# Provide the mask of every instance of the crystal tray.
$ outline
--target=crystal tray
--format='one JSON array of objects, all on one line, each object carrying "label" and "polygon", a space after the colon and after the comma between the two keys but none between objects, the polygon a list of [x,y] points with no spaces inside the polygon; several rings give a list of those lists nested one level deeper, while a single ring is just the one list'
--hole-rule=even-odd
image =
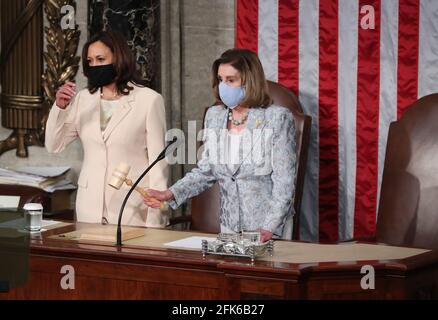
[{"label": "crystal tray", "polygon": [[227,256],[250,258],[253,263],[256,257],[261,257],[267,254],[271,257],[273,255],[274,241],[270,240],[263,243],[258,241],[258,239],[254,241],[245,237],[240,234],[230,234],[220,233],[215,241],[202,240],[202,253],[204,258],[208,254]]}]

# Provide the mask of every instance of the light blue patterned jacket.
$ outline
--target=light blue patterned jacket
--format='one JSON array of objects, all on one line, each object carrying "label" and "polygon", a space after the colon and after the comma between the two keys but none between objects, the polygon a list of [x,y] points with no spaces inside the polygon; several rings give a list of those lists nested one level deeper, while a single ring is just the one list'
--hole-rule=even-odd
[{"label": "light blue patterned jacket", "polygon": [[173,209],[177,208],[189,198],[196,196],[210,187],[217,181],[220,187],[221,210],[220,217],[221,225],[236,232],[243,230],[254,230],[260,228],[273,232],[277,237],[290,238],[291,234],[285,236],[285,222],[291,223],[291,218],[294,213],[293,204],[295,189],[296,163],[295,136],[295,124],[292,113],[286,108],[280,106],[272,105],[267,108],[249,108],[247,126],[243,134],[240,146],[240,161],[233,171],[223,158],[224,152],[224,140],[227,130],[227,118],[228,110],[222,106],[213,106],[208,109],[205,119],[204,141],[202,154],[196,168],[189,172],[181,179],[169,188],[174,195],[174,199],[168,203]]}]

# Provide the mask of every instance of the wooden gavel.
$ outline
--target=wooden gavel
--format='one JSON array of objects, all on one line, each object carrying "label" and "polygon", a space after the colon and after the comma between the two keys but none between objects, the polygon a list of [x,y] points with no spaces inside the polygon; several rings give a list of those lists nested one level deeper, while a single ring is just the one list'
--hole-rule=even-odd
[{"label": "wooden gavel", "polygon": [[[130,187],[134,186],[132,180],[127,177],[130,170],[130,166],[122,161],[115,169],[110,180],[109,185],[115,189],[119,190],[124,183]],[[168,206],[167,202],[162,202],[149,196],[149,194],[142,188],[137,186],[133,189],[136,191],[143,197],[155,202],[160,202],[160,210],[168,210]]]}]

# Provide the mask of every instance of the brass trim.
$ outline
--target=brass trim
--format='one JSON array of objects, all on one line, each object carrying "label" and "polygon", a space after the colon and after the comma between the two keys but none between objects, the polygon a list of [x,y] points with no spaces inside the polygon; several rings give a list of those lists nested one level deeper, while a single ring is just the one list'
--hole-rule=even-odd
[{"label": "brass trim", "polygon": [[43,4],[44,0],[29,0],[26,7],[16,21],[15,27],[15,31],[10,37],[5,40],[4,45],[4,49],[0,53],[0,71],[2,71],[7,60],[9,54],[15,45],[16,42],[19,38],[22,33],[36,13],[42,4]]},{"label": "brass trim", "polygon": [[[1,15],[2,49],[0,53],[0,80],[2,84],[2,92],[0,96],[2,120],[2,126],[14,130],[8,139],[0,141],[0,155],[11,149],[17,149],[17,157],[28,157],[27,147],[31,145],[44,146],[45,127],[50,108],[54,101],[56,92],[65,81],[73,81],[79,68],[80,57],[75,55],[78,48],[80,32],[76,23],[75,29],[61,30],[60,25],[62,17],[61,8],[66,5],[76,8],[76,0],[1,0]],[[43,29],[43,11],[42,4],[44,4],[44,10],[49,25]],[[43,31],[47,42],[46,53],[43,48]],[[43,66],[43,57],[46,64],[46,70]]]},{"label": "brass trim", "polygon": [[8,105],[29,105],[27,106],[36,105],[41,105],[44,101],[43,97],[39,96],[31,96],[19,95],[1,94],[2,107],[8,107]]},{"label": "brass trim", "polygon": [[44,110],[43,116],[41,120],[42,130],[40,135],[44,140],[45,134],[45,127],[50,109],[56,99],[56,92],[58,88],[68,81],[73,81],[79,68],[80,57],[76,55],[79,43],[80,32],[77,25],[72,29],[63,30],[59,27],[61,22],[62,17],[60,13],[62,6],[69,5],[76,8],[76,0],[46,0],[44,9],[49,26],[45,28],[45,32],[47,43],[45,52],[43,53],[46,64],[46,68],[42,77],[42,81],[45,99]]}]

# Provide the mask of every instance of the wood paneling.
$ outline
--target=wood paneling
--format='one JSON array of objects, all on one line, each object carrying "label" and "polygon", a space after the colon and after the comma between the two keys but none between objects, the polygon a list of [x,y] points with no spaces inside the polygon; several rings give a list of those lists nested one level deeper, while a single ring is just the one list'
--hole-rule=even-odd
[{"label": "wood paneling", "polygon": [[[52,234],[63,233],[83,228],[86,224],[76,224],[56,229],[50,230],[32,239],[29,280],[26,286],[0,295],[1,299],[254,299],[385,299],[438,298],[438,251],[432,251],[403,260],[373,261],[365,261],[375,268],[376,282],[376,290],[363,290],[360,286],[362,262],[295,264],[263,261],[257,260],[253,265],[247,260],[216,256],[203,257],[200,252],[161,248],[145,248],[124,246],[119,248],[109,244],[86,244],[73,241],[56,240],[48,238]],[[63,290],[60,283],[63,276],[60,272],[63,265],[72,265],[75,270],[75,290]]]}]

